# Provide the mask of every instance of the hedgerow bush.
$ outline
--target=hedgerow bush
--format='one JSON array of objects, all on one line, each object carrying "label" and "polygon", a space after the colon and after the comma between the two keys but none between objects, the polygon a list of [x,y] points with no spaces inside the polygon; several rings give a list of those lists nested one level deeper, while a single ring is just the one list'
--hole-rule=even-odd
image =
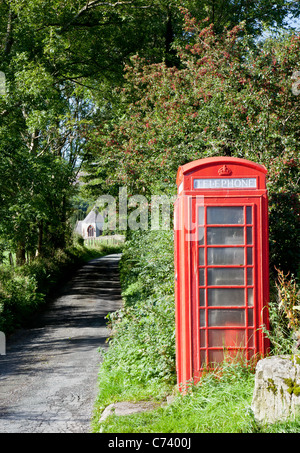
[{"label": "hedgerow bush", "polygon": [[126,242],[120,265],[120,275],[123,292],[124,305],[122,309],[108,316],[112,332],[109,351],[105,353],[105,360],[102,368],[102,372],[111,374],[112,379],[121,372],[128,382],[148,383],[152,380],[157,380],[167,382],[174,382],[175,376],[175,362],[174,287],[173,246],[173,231],[147,231],[133,233],[130,240]]},{"label": "hedgerow bush", "polygon": [[20,327],[23,321],[29,317],[43,301],[43,295],[38,290],[38,283],[36,278],[32,274],[31,276],[22,274],[19,269],[14,269],[7,266],[0,268],[0,330],[7,334],[12,332],[15,328]]},{"label": "hedgerow bush", "polygon": [[74,266],[77,258],[75,253],[59,250],[50,258],[37,258],[27,265],[13,267],[6,265],[0,266],[0,298],[1,302],[0,315],[0,330],[8,334],[26,323],[35,312],[46,302],[46,298],[50,293],[51,289],[57,285],[68,267]]},{"label": "hedgerow bush", "polygon": [[283,271],[277,269],[277,278],[273,281],[271,278],[271,292],[269,305],[270,325],[270,330],[265,332],[271,342],[272,354],[292,354],[299,351],[300,345],[300,284],[292,273],[284,274]]}]

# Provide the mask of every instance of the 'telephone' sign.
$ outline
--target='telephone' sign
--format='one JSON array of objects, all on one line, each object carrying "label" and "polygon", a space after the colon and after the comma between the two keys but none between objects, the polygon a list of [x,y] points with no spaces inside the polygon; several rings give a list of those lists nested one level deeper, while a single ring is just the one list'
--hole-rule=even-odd
[{"label": "'telephone' sign", "polygon": [[224,178],[208,179],[194,179],[193,188],[196,189],[253,189],[257,188],[257,178]]}]

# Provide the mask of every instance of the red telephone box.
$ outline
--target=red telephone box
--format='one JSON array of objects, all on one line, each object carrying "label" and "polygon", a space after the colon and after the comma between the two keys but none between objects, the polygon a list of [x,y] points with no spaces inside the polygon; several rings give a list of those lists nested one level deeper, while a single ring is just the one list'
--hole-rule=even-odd
[{"label": "red telephone box", "polygon": [[244,354],[247,360],[258,354],[265,355],[270,345],[261,328],[262,324],[268,328],[269,269],[268,258],[268,206],[266,186],[266,167],[240,158],[216,157],[198,160],[179,167],[177,177],[178,195],[175,205],[175,275],[176,307],[176,352],[178,385],[183,384],[192,379],[196,381],[203,370],[223,361],[225,355],[234,356],[239,352]]}]

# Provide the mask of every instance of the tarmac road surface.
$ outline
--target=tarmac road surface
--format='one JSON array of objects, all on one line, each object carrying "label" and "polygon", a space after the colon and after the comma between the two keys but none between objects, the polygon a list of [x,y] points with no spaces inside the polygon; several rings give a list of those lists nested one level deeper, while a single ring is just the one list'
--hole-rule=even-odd
[{"label": "tarmac road surface", "polygon": [[35,321],[32,327],[20,330],[7,340],[6,355],[0,356],[0,433],[91,433],[90,425],[94,402],[97,395],[97,377],[101,361],[100,348],[108,348],[106,340],[109,335],[105,318],[106,314],[120,308],[122,304],[118,274],[118,264],[121,254],[115,254],[92,260],[78,270],[59,295]]}]

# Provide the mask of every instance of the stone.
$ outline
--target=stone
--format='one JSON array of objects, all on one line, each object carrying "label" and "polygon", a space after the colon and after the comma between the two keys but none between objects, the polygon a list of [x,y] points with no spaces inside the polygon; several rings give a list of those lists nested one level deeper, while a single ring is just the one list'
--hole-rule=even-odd
[{"label": "stone", "polygon": [[272,423],[285,420],[290,417],[300,416],[300,355],[286,355],[284,356],[275,356],[266,358],[261,360],[257,363],[255,379],[255,385],[251,407],[256,421],[263,423]]},{"label": "stone", "polygon": [[125,401],[121,402],[113,403],[106,407],[102,413],[101,417],[99,421],[104,422],[108,416],[113,415],[113,414],[118,416],[129,415],[135,413],[149,411],[157,408],[163,404],[155,402],[148,401],[132,402]]}]

